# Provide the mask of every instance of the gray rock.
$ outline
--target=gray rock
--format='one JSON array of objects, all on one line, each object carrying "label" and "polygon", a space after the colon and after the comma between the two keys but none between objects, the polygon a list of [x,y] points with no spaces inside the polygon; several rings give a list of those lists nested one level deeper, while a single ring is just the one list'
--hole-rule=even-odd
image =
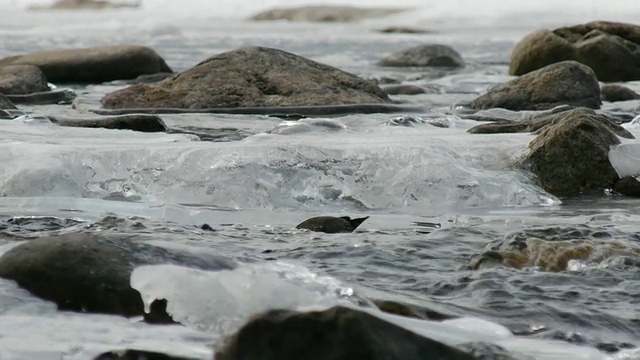
[{"label": "gray rock", "polygon": [[590,68],[575,61],[563,61],[545,67],[514,79],[491,89],[485,94],[472,101],[471,107],[475,109],[502,108],[518,111],[523,110],[547,110],[561,105],[582,106],[597,109],[601,106],[599,82]]},{"label": "gray rock", "polygon": [[50,5],[31,5],[26,8],[30,10],[97,10],[121,8],[138,8],[140,5],[140,1],[130,2],[113,2],[105,0],[59,0]]},{"label": "gray rock", "polygon": [[419,34],[432,33],[432,31],[423,29],[403,26],[391,26],[378,30],[378,32],[382,33],[397,34],[395,33],[404,34]]},{"label": "gray rock", "polygon": [[152,74],[160,72],[171,72],[170,68],[160,56],[153,50],[147,47],[130,45],[44,51],[23,55],[14,56],[0,59],[0,66],[22,64],[28,64],[36,66],[41,69],[48,81],[56,83],[99,83],[121,79],[131,79],[146,74]]},{"label": "gray rock", "polygon": [[640,95],[629,88],[622,85],[616,84],[606,84],[601,87],[602,99],[605,101],[613,102],[633,100],[640,99]]},{"label": "gray rock", "polygon": [[333,233],[348,233],[352,232],[364,221],[369,218],[369,216],[361,218],[352,219],[347,216],[340,217],[324,216],[317,217],[314,217],[306,220],[296,226],[297,229],[305,229],[318,232]]},{"label": "gray rock", "polygon": [[[560,114],[555,124],[547,127],[529,144],[530,152],[522,163],[536,175],[542,187],[548,192],[557,196],[572,196],[593,193],[602,193],[605,188],[611,187],[620,179],[608,158],[610,147],[621,142],[615,132],[611,130],[611,123],[606,117],[596,114],[592,110],[581,108]],[[627,137],[634,138],[629,132]]]},{"label": "gray rock", "polygon": [[17,94],[7,95],[7,98],[16,104],[42,105],[47,104],[69,104],[76,98],[77,94],[71,89],[57,89],[45,91],[23,94],[15,95]]},{"label": "gray rock", "polygon": [[59,309],[83,312],[117,314],[127,316],[143,315],[144,311],[142,299],[137,291],[130,287],[130,276],[136,266],[169,263],[210,270],[232,269],[234,265],[231,261],[217,256],[175,251],[149,245],[129,237],[110,237],[81,233],[39,238],[14,247],[0,257],[0,277],[16,281],[18,285],[39,297],[56,303]]},{"label": "gray rock", "polygon": [[130,130],[142,132],[166,132],[168,129],[160,117],[156,115],[140,114],[133,114],[129,115],[109,116],[104,117],[84,118],[57,116],[47,116],[52,122],[61,126],[74,127],[99,128],[126,130]]},{"label": "gray rock", "polygon": [[395,53],[385,58],[378,62],[378,66],[397,67],[425,67],[429,66],[438,67],[463,67],[465,64],[460,54],[449,46],[436,44],[428,44],[426,45],[421,45]]},{"label": "gray rock", "polygon": [[312,312],[299,312],[284,310],[273,310],[252,319],[227,341],[226,345],[215,353],[216,360],[300,360],[318,360],[323,359],[342,360],[365,359],[371,360],[394,359],[412,360],[425,359],[471,360],[475,358],[467,353],[434,340],[423,337],[413,332],[388,322],[366,312],[344,307],[337,306],[324,311]]},{"label": "gray rock", "polygon": [[6,96],[1,93],[0,94],[0,109],[5,110],[14,110],[18,108],[6,97]]},{"label": "gray rock", "polygon": [[528,35],[519,42],[512,51],[509,73],[513,75],[521,75],[554,63],[567,60],[575,60],[591,67],[600,81],[624,81],[640,79],[640,27],[635,25],[601,21],[596,21],[574,26],[559,28],[553,31],[545,30],[539,30]]},{"label": "gray rock", "polygon": [[382,89],[388,95],[414,95],[426,93],[425,89],[421,87],[414,85],[397,85],[393,86],[389,86]]},{"label": "gray rock", "polygon": [[136,85],[107,94],[101,101],[106,108],[184,108],[188,109],[256,107],[390,103],[388,96],[375,84],[343,71],[281,50],[262,47],[246,47],[216,55],[202,62],[195,67],[156,83]]},{"label": "gray rock", "polygon": [[263,21],[284,20],[302,22],[351,22],[369,18],[382,17],[406,11],[406,9],[394,8],[370,8],[343,6],[303,6],[305,7],[281,8],[277,8],[259,13],[251,17],[251,20]]},{"label": "gray rock", "polygon": [[13,94],[26,94],[47,91],[49,90],[47,79],[38,67],[31,65],[8,65],[6,66],[0,66],[0,92],[6,95]]},{"label": "gray rock", "polygon": [[640,182],[636,177],[630,176],[626,176],[618,180],[614,185],[613,189],[616,193],[631,197],[640,197]]}]

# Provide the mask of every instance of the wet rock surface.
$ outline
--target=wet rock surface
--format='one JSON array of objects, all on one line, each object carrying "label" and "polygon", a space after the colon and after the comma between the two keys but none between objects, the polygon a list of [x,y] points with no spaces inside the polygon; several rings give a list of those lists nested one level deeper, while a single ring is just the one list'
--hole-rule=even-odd
[{"label": "wet rock surface", "polygon": [[37,92],[49,91],[47,79],[38,67],[31,65],[8,65],[6,66],[0,66],[0,93],[7,95],[10,94],[27,94]]},{"label": "wet rock surface", "polygon": [[333,233],[348,233],[352,232],[369,217],[357,218],[352,219],[347,216],[340,217],[324,216],[317,217],[314,217],[306,220],[296,226],[297,229],[305,229],[318,232]]},{"label": "wet rock surface", "polygon": [[210,58],[190,69],[153,84],[136,85],[107,94],[101,101],[106,108],[177,108],[196,109],[203,108],[288,106],[387,103],[391,102],[387,96],[377,85],[346,72],[281,50],[262,47],[246,47],[220,54]]},{"label": "wet rock surface", "polygon": [[640,94],[637,93],[629,88],[619,84],[606,84],[601,87],[602,96],[602,100],[612,102],[633,100],[640,99]]},{"label": "wet rock surface", "polygon": [[61,126],[74,127],[99,128],[123,130],[130,130],[142,132],[166,132],[168,129],[160,117],[155,115],[141,114],[132,114],[128,115],[111,116],[99,117],[87,117],[83,118],[79,117],[47,116],[52,122]]},{"label": "wet rock surface", "polygon": [[594,21],[589,23],[549,30],[538,30],[528,35],[520,41],[512,51],[509,73],[513,75],[522,75],[554,63],[567,60],[575,60],[590,67],[600,81],[626,81],[640,79],[640,27],[636,25],[602,21]]},{"label": "wet rock surface", "polygon": [[237,333],[227,340],[226,345],[216,352],[215,358],[219,360],[252,359],[270,360],[307,359],[333,359],[337,360],[364,359],[380,360],[385,359],[424,359],[425,354],[434,359],[476,359],[472,355],[419,335],[362,311],[337,306],[321,312],[299,312],[284,310],[274,310],[258,316],[248,322]]},{"label": "wet rock surface", "polygon": [[413,95],[426,93],[425,89],[419,86],[413,85],[397,85],[393,86],[388,86],[383,88],[384,92],[389,95]]},{"label": "wet rock surface", "polygon": [[1,93],[0,94],[0,109],[6,110],[4,109],[13,110],[18,108],[6,97],[6,96]]},{"label": "wet rock surface", "polygon": [[178,357],[156,352],[147,351],[139,350],[117,350],[103,353],[94,358],[94,360],[196,360],[191,358]]},{"label": "wet rock surface", "polygon": [[581,106],[597,109],[601,106],[600,91],[600,86],[594,73],[590,68],[575,61],[563,61],[534,71],[493,88],[489,89],[487,93],[473,100],[471,107],[475,109],[502,108],[516,111],[525,110],[541,110],[550,109],[560,105]]},{"label": "wet rock surface", "polygon": [[19,55],[0,59],[0,66],[26,64],[38,67],[45,76],[48,81],[56,83],[99,83],[121,79],[132,79],[141,75],[172,71],[163,59],[151,48],[133,45],[118,45],[114,46],[43,51],[23,55]]},{"label": "wet rock surface", "polygon": [[130,288],[130,277],[134,268],[141,265],[160,264],[169,263],[210,270],[232,269],[234,265],[231,261],[217,256],[201,255],[170,250],[146,244],[126,236],[102,236],[85,233],[77,233],[33,239],[14,247],[0,257],[0,277],[15,281],[23,288],[39,297],[56,303],[59,309],[82,312],[115,314],[127,316],[144,315],[143,302],[137,290]]}]

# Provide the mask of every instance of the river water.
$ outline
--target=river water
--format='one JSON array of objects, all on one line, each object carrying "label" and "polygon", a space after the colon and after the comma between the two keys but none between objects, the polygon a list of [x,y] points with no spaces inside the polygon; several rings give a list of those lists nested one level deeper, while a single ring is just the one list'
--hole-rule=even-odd
[{"label": "river water", "polygon": [[[399,1],[392,5],[414,7],[407,13],[350,24],[322,24],[245,21],[248,16],[269,6],[311,3],[295,1],[145,1],[143,9],[96,12],[27,12],[23,8],[38,1],[0,1],[0,57],[47,49],[134,43],[154,48],[175,71],[182,71],[217,53],[248,45],[277,47],[370,78],[391,78],[433,89],[429,94],[393,98],[428,107],[424,117],[449,126],[392,126],[390,119],[404,114],[380,114],[308,119],[294,123],[262,116],[190,114],[162,116],[170,128],[207,129],[215,141],[202,141],[189,134],[147,134],[123,131],[58,127],[29,118],[0,122],[0,220],[2,252],[26,238],[81,230],[138,235],[157,245],[221,254],[243,264],[238,270],[210,273],[171,266],[152,266],[136,269],[131,283],[150,299],[157,295],[169,299],[169,311],[186,326],[154,326],[114,316],[58,312],[53,304],[37,299],[8,280],[0,280],[0,359],[88,359],[102,351],[124,348],[148,349],[208,360],[223,335],[238,328],[248,316],[273,307],[326,306],[340,302],[361,303],[371,299],[392,299],[462,316],[463,320],[442,324],[422,322],[419,330],[452,344],[477,341],[492,341],[521,356],[539,359],[640,359],[640,317],[638,309],[640,301],[640,211],[636,200],[605,195],[591,198],[559,199],[538,188],[533,177],[510,165],[526,152],[532,134],[471,135],[465,131],[477,123],[446,113],[452,104],[473,99],[490,86],[511,79],[507,74],[509,54],[516,42],[532,30],[598,19],[633,22],[640,14],[634,1],[542,1],[529,3],[494,1]],[[516,241],[537,244],[540,257],[548,256],[545,241],[593,248],[591,255],[554,272],[535,259],[518,269],[501,267],[472,270],[466,265],[478,254]],[[462,70],[382,69],[374,62],[393,52],[422,43],[444,43],[460,51],[468,65]],[[73,87],[78,92],[77,109],[66,106],[20,107],[33,115],[74,115],[99,106],[101,96],[125,85],[117,83]],[[294,225],[314,215],[371,216],[354,234],[325,234],[296,230]],[[407,25],[436,31],[429,34],[382,34],[374,31],[389,25]],[[633,172],[637,147],[628,140],[626,151],[618,151],[620,171]],[[356,5],[385,5],[385,1],[350,1]],[[623,110],[631,113],[638,103],[623,104]],[[621,349],[613,354],[596,347]],[[216,231],[200,230],[205,222]],[[638,138],[640,129],[627,126]],[[638,92],[640,83],[627,84]],[[521,336],[506,335],[505,328]],[[439,223],[438,229],[424,223]]]}]

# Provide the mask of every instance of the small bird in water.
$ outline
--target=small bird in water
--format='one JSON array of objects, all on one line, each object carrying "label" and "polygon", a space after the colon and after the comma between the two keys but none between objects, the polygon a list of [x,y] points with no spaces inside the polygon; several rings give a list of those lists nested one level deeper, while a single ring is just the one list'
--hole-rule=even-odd
[{"label": "small bird in water", "polygon": [[296,226],[297,229],[307,229],[312,231],[330,233],[351,233],[370,216],[352,219],[347,216],[340,217],[324,216],[320,216],[318,217],[314,217],[306,220]]}]

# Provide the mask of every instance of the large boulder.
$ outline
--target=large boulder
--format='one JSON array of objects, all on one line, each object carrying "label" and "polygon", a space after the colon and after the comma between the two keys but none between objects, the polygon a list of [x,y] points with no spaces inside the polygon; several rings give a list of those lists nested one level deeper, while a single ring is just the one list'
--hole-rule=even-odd
[{"label": "large boulder", "polygon": [[8,94],[27,94],[37,92],[49,91],[47,79],[38,67],[31,65],[10,65],[8,66],[0,66],[0,93],[7,95]]},{"label": "large boulder", "polygon": [[18,285],[39,297],[56,303],[59,309],[95,313],[117,314],[127,316],[144,315],[143,302],[139,293],[130,286],[130,277],[134,268],[141,265],[170,263],[210,270],[230,269],[234,267],[233,262],[217,256],[175,251],[150,245],[127,237],[110,237],[81,233],[39,238],[14,247],[0,257],[0,277],[16,281]]},{"label": "large boulder", "polygon": [[514,79],[491,89],[486,93],[472,101],[471,107],[475,109],[502,108],[516,111],[527,110],[546,110],[561,105],[582,106],[597,109],[601,104],[599,83],[594,73],[590,68],[575,61],[563,61],[545,67]]},{"label": "large boulder", "polygon": [[147,47],[131,45],[118,45],[101,47],[45,51],[8,57],[0,60],[0,66],[22,64],[34,65],[41,69],[47,79],[51,82],[74,83],[99,83],[121,79],[132,79],[145,74],[152,74],[160,72],[171,72],[170,68],[160,56],[153,50]]},{"label": "large boulder", "polygon": [[538,30],[524,37],[512,50],[509,73],[513,75],[521,75],[554,63],[567,60],[575,60],[592,68],[600,81],[624,81],[640,79],[640,27],[635,25],[601,21],[597,21],[574,26],[559,28],[553,31],[547,30]]},{"label": "large boulder", "polygon": [[305,6],[303,7],[281,8],[276,8],[259,13],[251,17],[251,20],[264,21],[282,20],[306,22],[351,22],[369,18],[381,17],[405,11],[407,9],[393,8],[368,8],[344,6]]},{"label": "large boulder", "polygon": [[[611,187],[618,181],[619,177],[609,160],[608,155],[611,146],[621,143],[618,136],[611,128],[612,124],[606,117],[596,114],[593,110],[581,108],[561,113],[555,124],[548,126],[529,144],[530,151],[523,163],[537,176],[542,187],[548,192],[557,196],[571,196],[589,193],[602,193],[605,188]],[[623,129],[619,133],[630,139],[634,136]]]},{"label": "large boulder", "polygon": [[281,50],[263,47],[246,47],[216,55],[202,62],[195,67],[156,83],[135,85],[107,94],[101,101],[106,108],[188,108],[194,109],[215,108],[286,106],[355,104],[372,103],[390,103],[388,96],[375,84],[343,71]]},{"label": "large boulder", "polygon": [[414,360],[421,359],[446,359],[450,360],[461,359],[470,360],[475,358],[469,354],[434,340],[428,339],[401,327],[390,323],[366,312],[339,306],[324,311],[300,312],[284,310],[273,310],[252,319],[227,341],[226,346],[215,353],[216,360],[296,360],[300,359],[313,360],[327,359],[338,360],[367,359],[371,360],[394,359]]},{"label": "large boulder", "polygon": [[379,66],[394,67],[424,67],[429,66],[452,67],[464,67],[464,61],[459,53],[449,46],[437,44],[428,44],[414,47],[395,53],[377,62]]}]

